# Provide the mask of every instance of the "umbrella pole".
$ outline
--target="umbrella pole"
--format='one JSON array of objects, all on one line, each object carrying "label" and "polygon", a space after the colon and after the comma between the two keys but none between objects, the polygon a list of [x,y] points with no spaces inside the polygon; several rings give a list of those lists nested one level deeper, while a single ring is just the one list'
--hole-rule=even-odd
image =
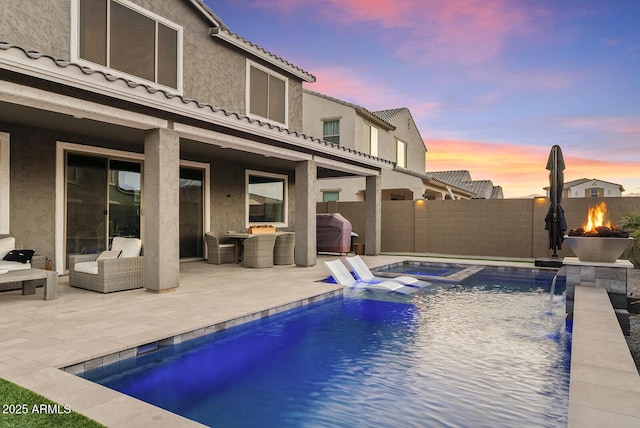
[{"label": "umbrella pole", "polygon": [[554,146],[552,150],[553,154],[552,169],[553,179],[552,194],[553,202],[552,200],[553,212],[552,222],[553,244],[553,253],[552,258],[558,258],[557,251],[557,234],[558,230],[557,197],[558,192],[557,188],[558,184],[558,171],[557,150]]}]

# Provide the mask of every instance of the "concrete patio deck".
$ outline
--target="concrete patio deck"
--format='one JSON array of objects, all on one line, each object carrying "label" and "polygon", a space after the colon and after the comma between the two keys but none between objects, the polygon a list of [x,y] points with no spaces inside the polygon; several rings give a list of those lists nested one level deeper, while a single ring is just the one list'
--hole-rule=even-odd
[{"label": "concrete patio deck", "polygon": [[60,277],[60,295],[57,300],[43,301],[42,288],[38,288],[35,295],[23,296],[20,290],[0,293],[0,377],[16,383],[87,416],[109,427],[171,427],[201,426],[194,422],[65,372],[58,369],[120,352],[145,344],[185,333],[189,337],[205,332],[206,327],[230,320],[246,321],[268,314],[268,310],[330,293],[341,292],[342,287],[317,281],[327,276],[321,258],[316,266],[309,268],[278,266],[271,269],[249,269],[233,264],[217,265],[195,262],[181,264],[180,286],[174,293],[152,294],[141,289],[108,294],[103,294],[69,287],[67,277]]},{"label": "concrete patio deck", "polygon": [[[180,288],[172,293],[152,294],[142,290],[134,290],[103,295],[98,293],[69,287],[67,277],[60,277],[60,296],[58,300],[44,301],[40,287],[35,295],[23,296],[20,290],[0,293],[0,376],[27,388],[111,427],[149,427],[202,426],[197,423],[83,379],[59,369],[107,364],[119,355],[128,356],[134,347],[168,338],[175,341],[207,333],[223,322],[226,327],[274,313],[274,308],[284,309],[341,292],[341,287],[316,281],[328,276],[321,262],[337,256],[319,256],[317,265],[309,268],[284,267],[256,270],[230,264],[220,266],[199,262],[181,263]],[[388,255],[364,258],[368,265],[373,267],[405,260],[428,260],[430,259]],[[476,264],[522,267],[533,267],[533,263],[475,260]],[[588,378],[592,389],[607,391],[606,379],[594,383],[599,367],[586,367],[595,375]],[[584,421],[594,409],[572,406],[572,419]],[[613,417],[614,426],[633,426],[640,418],[626,411],[623,422]],[[624,408],[636,408],[639,396],[632,393],[618,402]],[[592,346],[602,346],[597,335]],[[440,262],[464,262],[439,258]]]}]

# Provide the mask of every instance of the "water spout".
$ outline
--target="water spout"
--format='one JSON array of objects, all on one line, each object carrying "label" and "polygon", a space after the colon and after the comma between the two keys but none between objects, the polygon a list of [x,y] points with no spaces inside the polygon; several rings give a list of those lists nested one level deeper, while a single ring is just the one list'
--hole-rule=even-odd
[{"label": "water spout", "polygon": [[558,276],[557,272],[552,281],[551,289],[550,291],[549,306],[547,311],[546,314],[551,315],[553,315],[552,307],[553,303],[553,299],[555,291],[555,290],[556,281]]},{"label": "water spout", "polygon": [[565,325],[566,323],[567,314],[564,315],[559,321],[556,326],[553,332],[554,333],[549,334],[547,337],[551,339],[560,339],[561,335],[561,331]]}]

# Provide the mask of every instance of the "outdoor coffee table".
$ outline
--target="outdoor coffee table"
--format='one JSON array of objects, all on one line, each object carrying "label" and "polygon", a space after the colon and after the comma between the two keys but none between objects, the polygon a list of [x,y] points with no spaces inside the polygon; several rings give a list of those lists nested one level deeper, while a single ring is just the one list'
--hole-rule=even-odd
[{"label": "outdoor coffee table", "polygon": [[45,279],[44,294],[44,300],[52,300],[58,298],[58,275],[56,271],[52,271],[40,269],[25,269],[23,270],[10,271],[4,274],[0,274],[0,283],[22,282],[22,294],[24,295],[35,294],[35,285],[32,281],[41,279]]}]

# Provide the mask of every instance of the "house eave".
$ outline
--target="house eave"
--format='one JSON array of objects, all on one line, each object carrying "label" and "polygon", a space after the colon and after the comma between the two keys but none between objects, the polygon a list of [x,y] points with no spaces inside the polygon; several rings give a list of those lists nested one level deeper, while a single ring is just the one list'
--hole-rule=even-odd
[{"label": "house eave", "polygon": [[361,152],[289,130],[284,128],[180,96],[112,76],[40,54],[27,52],[20,48],[0,43],[0,68],[16,74],[38,79],[53,84],[115,99],[145,108],[150,113],[140,113],[110,106],[87,99],[83,100],[61,93],[51,92],[50,88],[44,89],[0,79],[0,101],[42,109],[43,107],[52,111],[73,116],[83,117],[138,129],[167,128],[180,129],[181,124],[192,124],[196,121],[202,124],[195,127],[202,129],[201,133],[211,132],[212,127],[226,128],[260,141],[271,141],[285,147],[324,158],[340,160],[362,168],[368,175],[375,174],[370,171],[390,170],[395,166],[392,162],[368,155]]},{"label": "house eave", "polygon": [[305,82],[312,83],[316,81],[315,76],[275,55],[241,37],[225,28],[219,27],[212,27],[210,30],[210,36],[220,39],[240,49],[245,52],[250,54],[300,79]]},{"label": "house eave", "polygon": [[228,30],[228,28],[218,16],[214,13],[212,9],[207,6],[202,0],[188,0],[214,27],[219,27]]}]

